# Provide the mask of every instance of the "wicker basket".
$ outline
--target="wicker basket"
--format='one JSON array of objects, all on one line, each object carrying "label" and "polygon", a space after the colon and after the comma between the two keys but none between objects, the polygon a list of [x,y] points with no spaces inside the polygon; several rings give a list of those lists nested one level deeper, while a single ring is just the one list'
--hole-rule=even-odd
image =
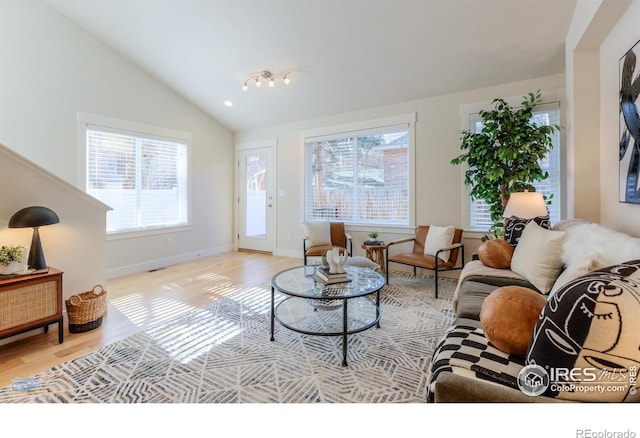
[{"label": "wicker basket", "polygon": [[65,300],[69,324],[69,333],[80,333],[95,329],[102,324],[103,317],[106,311],[106,292],[101,285],[97,285],[90,291],[74,295]]}]

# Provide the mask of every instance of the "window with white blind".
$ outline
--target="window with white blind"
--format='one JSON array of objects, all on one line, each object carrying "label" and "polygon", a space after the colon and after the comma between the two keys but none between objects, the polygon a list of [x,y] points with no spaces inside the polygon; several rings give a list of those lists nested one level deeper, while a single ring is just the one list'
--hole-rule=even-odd
[{"label": "window with white blind", "polygon": [[151,230],[187,225],[189,221],[188,164],[189,140],[159,136],[151,132],[145,133],[123,129],[117,127],[85,124],[86,142],[86,192],[113,208],[107,214],[107,234]]},{"label": "window with white blind", "polygon": [[[552,195],[551,204],[547,206],[552,224],[558,222],[561,217],[561,164],[560,134],[556,132],[552,135],[553,147],[549,154],[541,163],[541,168],[549,173],[549,177],[543,181],[534,183],[536,190],[548,198]],[[487,231],[492,224],[487,204],[482,200],[470,200],[470,229]],[[558,102],[538,105],[533,113],[532,120],[538,125],[560,125],[560,106]],[[470,115],[470,132],[480,132],[482,128],[480,116],[476,113]]]},{"label": "window with white blind", "polygon": [[398,124],[364,128],[346,132],[336,126],[336,133],[328,133],[318,136],[309,136],[304,138],[305,155],[305,220],[334,220],[354,224],[389,226],[412,226],[412,191],[410,181],[412,177],[411,166],[413,154],[412,150],[413,122]]}]

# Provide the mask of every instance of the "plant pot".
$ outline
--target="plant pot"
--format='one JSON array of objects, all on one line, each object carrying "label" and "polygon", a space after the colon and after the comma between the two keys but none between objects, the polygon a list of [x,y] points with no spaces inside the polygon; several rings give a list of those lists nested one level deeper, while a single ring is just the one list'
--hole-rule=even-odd
[{"label": "plant pot", "polygon": [[19,272],[23,270],[23,263],[19,262],[11,262],[7,265],[4,265],[0,264],[0,275],[8,275],[13,274]]}]

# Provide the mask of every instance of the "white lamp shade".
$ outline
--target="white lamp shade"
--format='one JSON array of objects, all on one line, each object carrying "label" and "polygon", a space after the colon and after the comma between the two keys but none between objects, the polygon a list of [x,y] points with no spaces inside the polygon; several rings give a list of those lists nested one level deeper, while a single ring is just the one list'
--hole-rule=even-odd
[{"label": "white lamp shade", "polygon": [[506,208],[505,209],[503,215],[506,218],[513,216],[523,219],[530,219],[541,216],[546,216],[548,213],[545,201],[541,193],[537,192],[515,192],[510,195]]}]

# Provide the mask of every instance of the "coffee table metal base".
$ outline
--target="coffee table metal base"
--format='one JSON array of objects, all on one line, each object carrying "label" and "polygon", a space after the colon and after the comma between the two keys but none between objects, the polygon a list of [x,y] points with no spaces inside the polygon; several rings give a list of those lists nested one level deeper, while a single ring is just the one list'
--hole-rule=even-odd
[{"label": "coffee table metal base", "polygon": [[[275,341],[275,319],[287,329],[303,334],[315,336],[342,336],[343,366],[347,366],[348,346],[348,335],[364,331],[374,326],[380,327],[381,312],[379,306],[379,291],[375,293],[376,301],[366,297],[321,300],[296,297],[287,297],[275,306],[275,288],[272,287],[271,308],[271,341]],[[325,305],[322,301],[326,301]]]},{"label": "coffee table metal base", "polygon": [[[384,277],[371,269],[353,266],[345,266],[347,281],[335,284],[327,285],[317,279],[315,274],[317,267],[308,265],[294,268],[280,272],[271,279],[271,341],[274,341],[276,319],[283,327],[299,333],[315,336],[342,336],[343,367],[347,365],[348,347],[348,335],[364,331],[374,326],[380,327],[381,312],[380,307],[380,291],[384,285]],[[276,306],[276,291],[284,297]]]}]

